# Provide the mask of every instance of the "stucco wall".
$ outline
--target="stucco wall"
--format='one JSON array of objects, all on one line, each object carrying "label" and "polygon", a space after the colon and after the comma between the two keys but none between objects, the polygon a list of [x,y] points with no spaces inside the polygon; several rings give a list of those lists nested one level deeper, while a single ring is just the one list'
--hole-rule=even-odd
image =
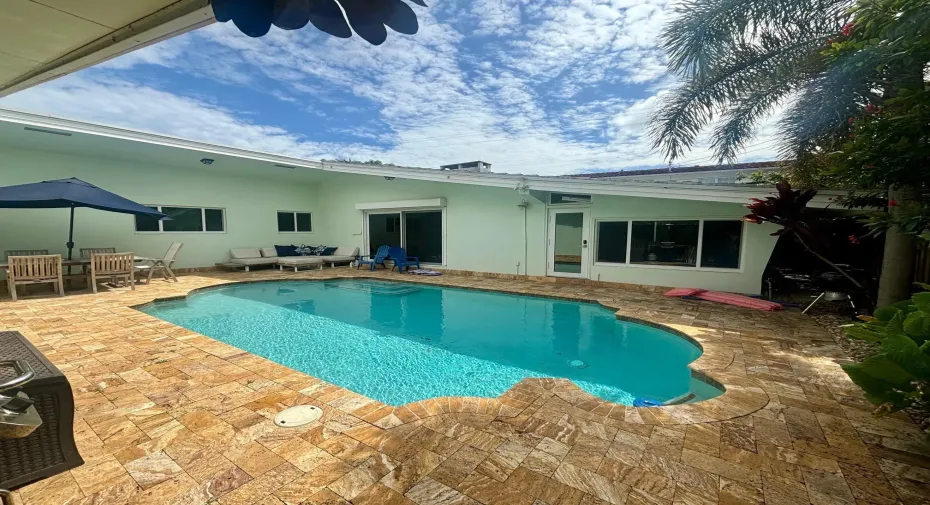
[{"label": "stucco wall", "polygon": [[[210,266],[227,258],[229,248],[263,246],[278,243],[322,243],[315,233],[277,233],[276,210],[313,211],[314,231],[318,230],[318,208],[315,203],[316,187],[252,178],[224,176],[198,169],[184,169],[160,165],[12,149],[0,147],[0,186],[28,183],[61,178],[76,177],[143,204],[152,204],[224,208],[226,212],[226,233],[135,233],[133,216],[88,209],[76,209],[74,257],[78,257],[80,247],[116,247],[118,251],[129,251],[146,256],[162,256],[172,241],[184,242],[177,265],[183,267]],[[12,249],[47,249],[52,253],[66,255],[69,209],[0,209],[0,252]]]},{"label": "stucco wall", "polygon": [[515,274],[527,272],[531,275],[544,275],[545,267],[544,235],[545,231],[545,204],[526,196],[528,202],[526,227],[529,247],[525,262],[523,245],[524,210],[516,206],[525,198],[512,189],[484,187],[398,179],[388,181],[381,177],[341,174],[329,176],[319,187],[319,205],[326,210],[321,215],[324,242],[331,245],[348,245],[362,247],[363,213],[355,208],[356,203],[384,202],[445,197],[447,201],[446,214],[446,266],[453,269]]},{"label": "stucco wall", "polygon": [[[0,147],[0,186],[76,176],[143,204],[217,207],[226,209],[226,233],[135,233],[131,216],[78,208],[75,229],[76,250],[81,247],[111,247],[148,256],[161,256],[172,240],[184,242],[178,267],[206,267],[228,258],[228,249],[287,243],[363,247],[363,213],[355,208],[356,204],[445,197],[446,201],[446,267],[453,269],[540,276],[546,275],[547,204],[511,189],[344,174],[328,174],[317,184],[275,181],[256,177],[233,177],[206,170],[5,148]],[[762,274],[776,241],[769,225],[745,225],[741,270],[731,271],[595,264],[595,227],[598,219],[739,218],[746,211],[739,204],[594,195],[586,230],[590,251],[590,279],[637,284],[696,287],[759,294]],[[28,210],[0,209],[0,250],[46,248],[55,253],[65,253],[68,219],[68,209]],[[277,233],[276,210],[312,211],[314,233]],[[524,216],[524,209],[518,206],[525,199],[529,204]]]}]

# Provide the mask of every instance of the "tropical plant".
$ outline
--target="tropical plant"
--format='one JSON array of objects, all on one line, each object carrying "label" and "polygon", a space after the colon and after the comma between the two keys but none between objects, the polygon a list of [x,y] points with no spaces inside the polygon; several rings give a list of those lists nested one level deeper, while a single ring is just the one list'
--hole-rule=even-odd
[{"label": "tropical plant", "polygon": [[852,338],[876,344],[876,351],[861,363],[845,364],[843,368],[854,382],[861,387],[870,401],[879,405],[879,413],[889,413],[914,405],[925,404],[930,398],[930,292],[921,292],[913,295],[911,299],[876,310],[872,318],[868,318],[866,323],[847,328],[847,335]]},{"label": "tropical plant", "polygon": [[[712,128],[711,147],[720,162],[733,162],[753,138],[760,123],[781,106],[788,107],[779,123],[779,147],[784,159],[794,160],[794,166],[824,162],[826,155],[843,145],[860,114],[908,92],[924,90],[924,70],[930,58],[930,2],[916,0],[684,0],[676,9],[677,17],[665,29],[662,42],[669,57],[669,70],[683,81],[679,87],[664,96],[648,128],[656,146],[672,161],[688,152],[705,129]],[[910,237],[893,224],[887,229],[885,258],[879,292],[879,306],[908,296],[909,282],[900,273],[914,261]],[[899,202],[918,200],[920,192],[910,181],[884,176],[876,189]]]},{"label": "tropical plant", "polygon": [[754,198],[746,206],[751,213],[743,217],[743,221],[756,224],[765,222],[777,225],[781,227],[770,235],[777,236],[791,236],[809,252],[834,270],[841,274],[865,294],[866,290],[858,280],[828,258],[824,253],[828,249],[826,237],[829,224],[814,218],[807,213],[807,205],[817,192],[811,189],[805,190],[793,190],[787,181],[782,181],[776,184],[777,194],[763,199]]}]

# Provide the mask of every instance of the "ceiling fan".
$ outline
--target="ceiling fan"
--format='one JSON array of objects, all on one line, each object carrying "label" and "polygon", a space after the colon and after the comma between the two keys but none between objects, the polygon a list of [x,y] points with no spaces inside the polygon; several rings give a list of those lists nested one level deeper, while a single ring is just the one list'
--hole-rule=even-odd
[{"label": "ceiling fan", "polygon": [[[350,38],[354,32],[372,45],[380,45],[387,39],[387,27],[399,33],[411,35],[418,32],[418,22],[415,12],[404,0],[212,0],[214,15],[219,22],[232,21],[241,32],[251,37],[261,37],[269,32],[271,25],[287,30],[301,29],[309,23],[321,31],[340,38]],[[408,0],[418,5],[426,7],[424,0]]]}]

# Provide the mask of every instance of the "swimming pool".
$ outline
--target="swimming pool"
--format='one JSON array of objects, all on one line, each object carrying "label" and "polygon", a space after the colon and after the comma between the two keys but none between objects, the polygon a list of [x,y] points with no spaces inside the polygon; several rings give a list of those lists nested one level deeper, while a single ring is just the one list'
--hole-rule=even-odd
[{"label": "swimming pool", "polygon": [[568,377],[585,390],[604,399],[630,406],[637,397],[666,401],[693,392],[696,401],[716,396],[722,391],[692,376],[688,365],[702,354],[699,347],[680,336],[649,326],[617,320],[613,312],[597,304],[454,288],[369,280],[330,280],[326,281],[277,281],[240,284],[204,290],[181,300],[158,302],[139,308],[144,312],[391,405],[401,405],[414,401],[443,396],[497,397],[525,377]]}]

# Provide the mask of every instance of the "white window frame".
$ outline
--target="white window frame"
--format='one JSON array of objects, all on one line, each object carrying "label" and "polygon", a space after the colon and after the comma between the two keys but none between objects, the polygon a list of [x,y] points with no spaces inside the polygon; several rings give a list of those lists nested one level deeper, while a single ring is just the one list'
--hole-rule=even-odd
[{"label": "white window frame", "polygon": [[[136,223],[134,218],[133,222],[134,234],[223,234],[227,233],[227,212],[225,207],[209,207],[195,206],[175,205],[167,204],[163,205],[149,204],[143,204],[147,207],[152,207],[161,212],[164,207],[174,208],[197,209],[201,210],[201,219],[202,231],[164,231],[164,220],[158,220],[159,231],[142,231],[136,230]],[[207,231],[206,223],[205,210],[219,210],[222,212],[223,226],[223,231]]]},{"label": "white window frame", "polygon": [[433,263],[421,262],[422,265],[437,266],[445,267],[448,263],[447,246],[447,214],[445,205],[440,207],[423,207],[401,208],[367,209],[362,211],[362,225],[363,243],[362,256],[367,256],[371,249],[369,241],[369,214],[400,214],[400,230],[401,242],[400,246],[406,248],[406,227],[403,214],[407,212],[418,212],[441,211],[442,223],[442,231],[441,235],[442,245],[442,263]]},{"label": "white window frame", "polygon": [[[747,226],[740,218],[728,217],[696,218],[690,217],[629,217],[625,218],[615,217],[608,218],[596,218],[594,224],[594,233],[595,239],[593,259],[593,265],[599,267],[617,268],[622,267],[708,272],[735,273],[741,273],[745,272],[746,236]],[[632,225],[634,221],[699,221],[697,249],[695,266],[659,265],[654,265],[639,263],[631,263],[630,258],[632,238]],[[740,238],[739,267],[734,269],[727,268],[707,267],[700,266],[702,261],[704,224],[707,221],[741,221],[742,225]],[[626,263],[601,262],[597,261],[597,248],[599,244],[599,228],[600,222],[624,222],[628,222],[627,227]]]},{"label": "white window frame", "polygon": [[[276,213],[276,228],[277,226],[277,214],[283,213],[288,214],[288,213],[292,214],[293,221],[294,225],[294,231],[282,231],[278,230],[278,234],[312,234],[314,229],[313,222],[313,213],[308,211],[301,211],[281,210],[277,210]],[[310,216],[311,231],[301,231],[297,230],[297,214],[306,214]]]}]

